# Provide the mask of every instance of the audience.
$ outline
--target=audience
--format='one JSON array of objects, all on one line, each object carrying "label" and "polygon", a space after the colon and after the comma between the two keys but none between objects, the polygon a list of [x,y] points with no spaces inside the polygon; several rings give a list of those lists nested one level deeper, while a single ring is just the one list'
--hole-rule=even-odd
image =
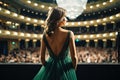
[{"label": "audience", "polygon": [[[112,49],[95,48],[90,47],[77,47],[76,50],[77,50],[78,58],[79,63],[118,63],[118,54],[116,50]],[[0,63],[36,63],[34,64],[38,63],[41,63],[40,58],[40,48],[34,48],[36,49],[30,48],[28,49],[22,49],[24,50],[15,49],[6,55],[1,54],[0,57]],[[46,59],[49,57],[48,52],[46,49]]]}]

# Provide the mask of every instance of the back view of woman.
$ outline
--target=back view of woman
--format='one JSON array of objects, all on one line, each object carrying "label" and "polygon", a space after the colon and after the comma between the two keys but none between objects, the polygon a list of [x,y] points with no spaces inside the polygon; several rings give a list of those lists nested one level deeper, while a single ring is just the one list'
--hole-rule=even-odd
[{"label": "back view of woman", "polygon": [[[74,40],[74,35],[72,31],[69,31],[61,28],[61,26],[64,26],[67,20],[65,16],[66,12],[63,8],[57,7],[55,7],[48,12],[48,16],[46,20],[46,27],[47,27],[43,35],[41,49],[41,53],[40,51],[41,57],[41,61],[43,66],[42,66],[40,70],[34,78],[34,80],[77,80],[77,79],[76,75],[75,70],[77,66],[78,61],[77,58],[75,45]],[[47,47],[50,56],[47,60],[46,62],[45,57],[45,53]],[[69,57],[69,53],[70,51],[70,55]]]}]

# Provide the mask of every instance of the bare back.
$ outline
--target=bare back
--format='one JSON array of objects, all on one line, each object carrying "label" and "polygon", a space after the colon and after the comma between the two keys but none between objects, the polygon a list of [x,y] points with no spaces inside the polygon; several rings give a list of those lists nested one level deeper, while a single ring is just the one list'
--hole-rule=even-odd
[{"label": "bare back", "polygon": [[63,29],[59,29],[59,31],[58,29],[54,35],[51,36],[53,37],[48,37],[50,36],[46,35],[46,40],[47,38],[48,43],[52,50],[54,54],[54,55],[58,56],[60,53],[60,52],[62,49],[64,45],[68,34],[68,30]]}]

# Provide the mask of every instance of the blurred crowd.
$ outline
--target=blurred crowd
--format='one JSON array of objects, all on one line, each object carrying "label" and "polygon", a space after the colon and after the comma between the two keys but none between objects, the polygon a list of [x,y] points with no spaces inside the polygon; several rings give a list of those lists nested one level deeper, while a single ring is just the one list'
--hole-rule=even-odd
[{"label": "blurred crowd", "polygon": [[[81,63],[118,63],[118,54],[117,50],[112,49],[114,48],[110,49],[111,48],[107,49],[100,48],[86,47],[77,47],[76,49],[78,57],[78,62]],[[11,52],[6,55],[2,54],[0,54],[0,63],[41,63],[40,58],[41,54],[40,56],[40,48],[34,48],[36,49],[32,48],[28,48],[30,49],[25,49],[19,50],[21,49],[15,49],[11,51]],[[46,59],[49,57],[48,52],[46,49]]]}]

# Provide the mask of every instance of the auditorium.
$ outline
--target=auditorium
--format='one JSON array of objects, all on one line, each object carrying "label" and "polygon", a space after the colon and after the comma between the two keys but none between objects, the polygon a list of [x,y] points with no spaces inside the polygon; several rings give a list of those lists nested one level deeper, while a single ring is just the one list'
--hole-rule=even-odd
[{"label": "auditorium", "polygon": [[[0,80],[33,80],[34,77],[43,66],[41,58],[42,46],[43,45],[42,40],[44,36],[45,30],[47,30],[46,25],[50,10],[51,10],[56,7],[61,7],[65,9],[66,11],[66,17],[65,15],[66,21],[67,21],[65,25],[61,26],[62,29],[67,30],[73,32],[74,36],[75,49],[78,61],[77,65],[77,69],[75,71],[77,78],[77,80],[99,80],[97,79],[108,80],[108,79],[117,80],[119,77],[120,69],[120,63],[119,65],[120,59],[120,5],[120,0],[0,0]],[[45,51],[45,58],[46,62],[51,56],[50,51],[54,52],[60,49],[57,48],[53,51],[51,46],[51,50],[48,50],[50,46],[48,42],[48,46]],[[68,51],[68,56],[71,56],[71,51],[72,50]],[[69,80],[69,78],[67,79],[53,79],[56,80]],[[54,39],[53,43],[54,42],[60,42],[58,39],[58,41]],[[61,40],[64,35],[63,36],[59,36],[59,40],[60,38]],[[67,44],[67,40],[69,41],[67,37],[66,42],[63,44]],[[69,47],[71,45],[68,45],[68,49]],[[65,49],[63,45],[63,50]],[[47,41],[50,42],[50,40]],[[61,51],[61,46],[60,48]],[[54,74],[54,69],[53,72]]]}]

